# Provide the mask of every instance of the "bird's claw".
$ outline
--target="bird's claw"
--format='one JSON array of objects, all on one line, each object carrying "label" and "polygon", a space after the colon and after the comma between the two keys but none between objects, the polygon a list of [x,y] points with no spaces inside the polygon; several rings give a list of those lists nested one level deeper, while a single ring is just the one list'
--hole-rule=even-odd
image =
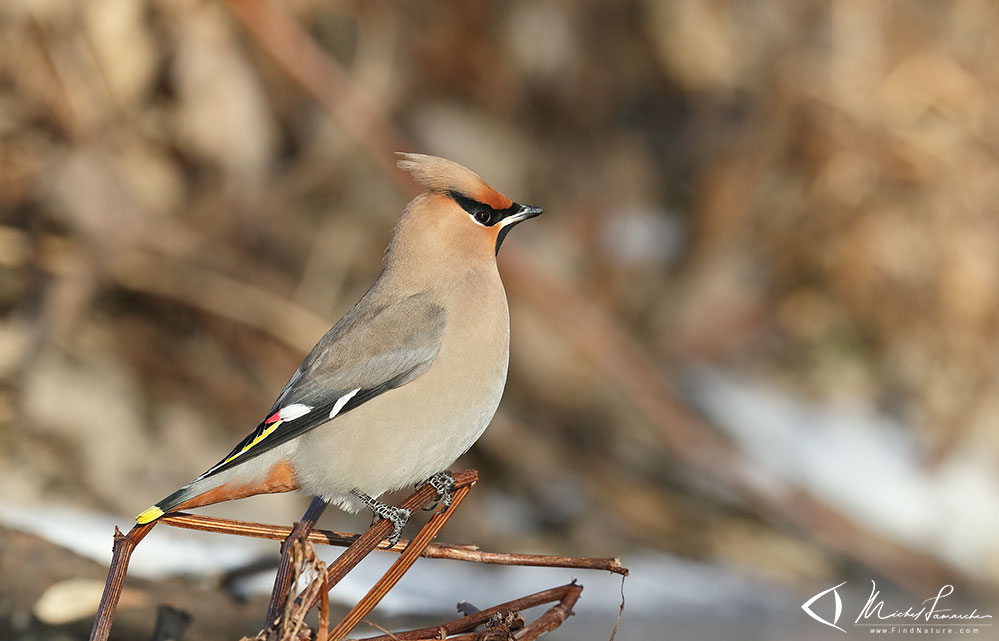
[{"label": "bird's claw", "polygon": [[436,491],[436,496],[433,504],[423,509],[428,512],[435,509],[439,506],[442,513],[448,509],[452,502],[452,497],[455,485],[455,478],[451,472],[446,470],[435,474],[424,482],[424,485],[431,485]]},{"label": "bird's claw", "polygon": [[376,523],[378,519],[384,519],[392,523],[393,529],[387,539],[389,548],[396,545],[400,539],[403,529],[412,515],[412,511],[404,508],[389,505],[379,501],[355,489],[350,492],[367,507],[373,512],[372,526]]},{"label": "bird's claw", "polygon": [[412,514],[411,510],[399,507],[389,506],[385,506],[390,509],[382,517],[391,522],[393,526],[393,530],[387,539],[388,543],[388,547],[392,547],[396,545],[400,539],[402,531]]}]

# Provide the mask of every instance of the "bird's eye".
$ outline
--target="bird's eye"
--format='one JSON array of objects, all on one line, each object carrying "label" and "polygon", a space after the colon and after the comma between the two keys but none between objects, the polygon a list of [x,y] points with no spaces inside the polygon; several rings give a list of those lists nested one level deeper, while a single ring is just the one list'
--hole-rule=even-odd
[{"label": "bird's eye", "polygon": [[484,225],[488,224],[491,218],[491,212],[484,209],[480,209],[475,212],[474,216],[476,220],[480,223]]}]

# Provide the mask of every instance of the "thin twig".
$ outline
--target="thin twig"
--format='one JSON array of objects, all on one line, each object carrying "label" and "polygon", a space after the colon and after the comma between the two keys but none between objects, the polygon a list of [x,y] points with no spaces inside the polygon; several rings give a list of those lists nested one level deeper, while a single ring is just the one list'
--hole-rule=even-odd
[{"label": "thin twig", "polygon": [[624,588],[626,577],[622,576],[620,589],[621,599],[619,610],[609,641],[615,641],[617,632],[618,632],[626,603]]},{"label": "thin twig", "polygon": [[277,615],[284,607],[288,592],[292,584],[292,551],[297,543],[301,543],[305,541],[327,506],[327,502],[320,497],[314,497],[302,518],[291,530],[282,544],[281,560],[277,571],[264,625],[266,627],[272,625]]},{"label": "thin twig", "polygon": [[383,633],[383,636],[387,637],[391,641],[398,641],[398,637],[390,631],[383,627],[369,620],[365,620],[364,623],[374,628]]},{"label": "thin twig", "polygon": [[559,603],[551,608],[518,635],[518,641],[533,641],[561,625],[567,618],[573,614],[573,609],[582,591],[582,586],[572,583]]},{"label": "thin twig", "polygon": [[311,544],[300,539],[291,541],[291,548],[288,555],[292,562],[293,571],[292,577],[295,582],[308,571],[313,579],[298,598],[286,604],[279,624],[276,630],[279,641],[296,641],[299,637],[299,632],[305,624],[305,617],[314,604],[321,603],[322,599],[326,566],[316,555],[314,549]]},{"label": "thin twig", "polygon": [[110,632],[111,625],[119,602],[130,558],[134,549],[155,525],[155,521],[145,525],[136,525],[126,534],[122,534],[116,525],[115,530],[112,560],[107,579],[90,637],[90,641],[106,641]]},{"label": "thin twig", "polygon": [[[481,550],[476,545],[462,544],[430,543],[420,555],[425,558],[436,558],[488,564],[542,567],[555,567],[594,570],[603,570],[622,575],[628,575],[628,569],[621,566],[619,558],[599,558],[490,552]],[[291,532],[291,527],[242,521],[178,512],[161,517],[160,522],[178,528],[272,540],[285,540]],[[306,539],[312,543],[345,547],[354,543],[361,535],[325,530],[312,530]],[[388,546],[386,542],[381,542],[375,549],[379,551],[402,553],[410,544],[410,540],[402,539],[395,546]]]},{"label": "thin twig", "polygon": [[322,639],[327,637],[329,629],[330,614],[329,599],[329,585],[325,571],[321,575],[321,586],[319,600],[319,606],[318,623],[316,635],[316,639]]},{"label": "thin twig", "polygon": [[563,603],[569,594],[576,593],[571,603],[575,603],[582,589],[581,585],[570,583],[506,602],[441,625],[429,627],[370,638],[364,641],[420,641],[426,639],[442,639],[452,635],[472,630],[477,626],[489,620],[492,615],[498,612],[520,611],[557,600]]}]

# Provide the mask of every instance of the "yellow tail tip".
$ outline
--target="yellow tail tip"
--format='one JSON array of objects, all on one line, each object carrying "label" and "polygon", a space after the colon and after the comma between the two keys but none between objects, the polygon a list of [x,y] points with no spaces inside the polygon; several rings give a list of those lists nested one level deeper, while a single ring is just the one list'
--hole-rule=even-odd
[{"label": "yellow tail tip", "polygon": [[139,525],[146,524],[155,520],[162,516],[164,513],[162,509],[154,505],[136,516],[136,520]]}]

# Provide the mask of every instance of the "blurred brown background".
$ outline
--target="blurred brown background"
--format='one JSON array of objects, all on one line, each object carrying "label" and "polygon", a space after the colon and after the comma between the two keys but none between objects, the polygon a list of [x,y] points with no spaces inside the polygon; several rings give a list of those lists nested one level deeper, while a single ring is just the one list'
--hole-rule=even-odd
[{"label": "blurred brown background", "polygon": [[[391,164],[396,148],[446,156],[467,165],[512,198],[544,206],[547,215],[513,232],[499,257],[513,311],[511,377],[500,413],[482,441],[455,467],[476,466],[484,478],[443,536],[492,549],[624,557],[663,553],[764,579],[806,596],[843,580],[879,578],[921,600],[947,581],[999,615],[998,393],[999,263],[999,6],[987,0],[944,2],[743,2],[712,0],[597,2],[350,2],[231,0],[15,0],[0,9],[0,500],[41,516],[53,505],[129,518],[210,466],[255,424],[307,350],[376,277],[390,230],[411,192]],[[305,508],[301,497],[266,497],[217,508],[214,513],[288,524]],[[38,595],[5,596],[9,616]],[[330,513],[329,526],[364,525]],[[0,564],[0,583],[13,587],[13,575]]]}]

